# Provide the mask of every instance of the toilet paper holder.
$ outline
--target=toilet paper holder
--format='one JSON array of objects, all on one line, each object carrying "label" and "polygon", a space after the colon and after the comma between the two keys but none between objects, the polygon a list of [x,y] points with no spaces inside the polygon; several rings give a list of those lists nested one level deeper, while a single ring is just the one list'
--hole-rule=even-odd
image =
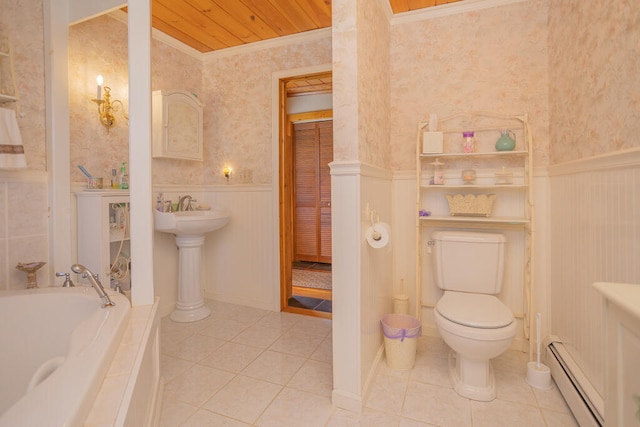
[{"label": "toilet paper holder", "polygon": [[373,231],[371,236],[375,241],[379,241],[382,237],[381,233],[380,232],[376,230],[375,226],[379,221],[379,217],[374,209],[370,212],[370,216],[371,226]]}]

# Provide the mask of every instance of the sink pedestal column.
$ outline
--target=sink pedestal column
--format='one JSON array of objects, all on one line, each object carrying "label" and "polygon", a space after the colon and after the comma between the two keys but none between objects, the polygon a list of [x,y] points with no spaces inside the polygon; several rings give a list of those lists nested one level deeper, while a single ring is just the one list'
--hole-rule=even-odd
[{"label": "sink pedestal column", "polygon": [[173,321],[180,322],[191,322],[203,319],[210,315],[210,308],[204,305],[201,288],[201,257],[205,239],[204,235],[196,236],[188,235],[176,236],[176,240],[179,250],[179,268],[178,299],[175,308],[170,317]]}]

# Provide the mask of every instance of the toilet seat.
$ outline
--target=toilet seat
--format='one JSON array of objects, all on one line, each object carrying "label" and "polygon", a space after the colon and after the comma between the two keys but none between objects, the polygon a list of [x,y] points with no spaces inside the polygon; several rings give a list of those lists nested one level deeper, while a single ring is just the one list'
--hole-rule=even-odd
[{"label": "toilet seat", "polygon": [[436,311],[444,318],[449,321],[457,324],[463,326],[482,329],[496,329],[503,328],[510,325],[514,320],[513,314],[499,299],[492,295],[467,293],[451,291],[445,291],[436,306]]}]

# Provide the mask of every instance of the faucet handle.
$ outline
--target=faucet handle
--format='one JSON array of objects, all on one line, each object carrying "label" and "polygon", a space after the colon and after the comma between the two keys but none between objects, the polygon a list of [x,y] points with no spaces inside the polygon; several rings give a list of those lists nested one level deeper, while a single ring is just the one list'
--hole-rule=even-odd
[{"label": "faucet handle", "polygon": [[55,275],[57,277],[65,277],[64,283],[63,283],[62,287],[76,287],[70,277],[70,273],[60,272],[56,272]]}]

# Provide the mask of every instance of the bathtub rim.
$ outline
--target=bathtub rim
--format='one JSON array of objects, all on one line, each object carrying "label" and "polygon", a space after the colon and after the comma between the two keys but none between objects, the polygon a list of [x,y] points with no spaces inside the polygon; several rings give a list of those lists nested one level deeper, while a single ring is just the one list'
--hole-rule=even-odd
[{"label": "bathtub rim", "polygon": [[[105,339],[93,340],[91,345],[78,352],[66,357],[65,363],[61,366],[46,379],[24,395],[0,416],[0,427],[20,425],[25,427],[46,425],[72,427],[82,425],[88,415],[124,334],[125,327],[130,318],[131,308],[129,300],[123,295],[107,290],[110,297],[117,304],[113,308],[99,308],[89,316],[95,323],[97,317],[104,320],[100,321],[101,328],[108,324],[108,329],[96,332],[100,334],[110,333]],[[86,296],[89,301],[94,298],[100,303],[100,298],[92,287],[79,285],[73,288],[64,288],[57,286],[25,290],[9,290],[0,292],[0,298],[38,294],[62,294],[66,293]],[[83,375],[72,375],[74,370],[82,369]],[[56,388],[57,381],[63,381],[63,389]]]}]

